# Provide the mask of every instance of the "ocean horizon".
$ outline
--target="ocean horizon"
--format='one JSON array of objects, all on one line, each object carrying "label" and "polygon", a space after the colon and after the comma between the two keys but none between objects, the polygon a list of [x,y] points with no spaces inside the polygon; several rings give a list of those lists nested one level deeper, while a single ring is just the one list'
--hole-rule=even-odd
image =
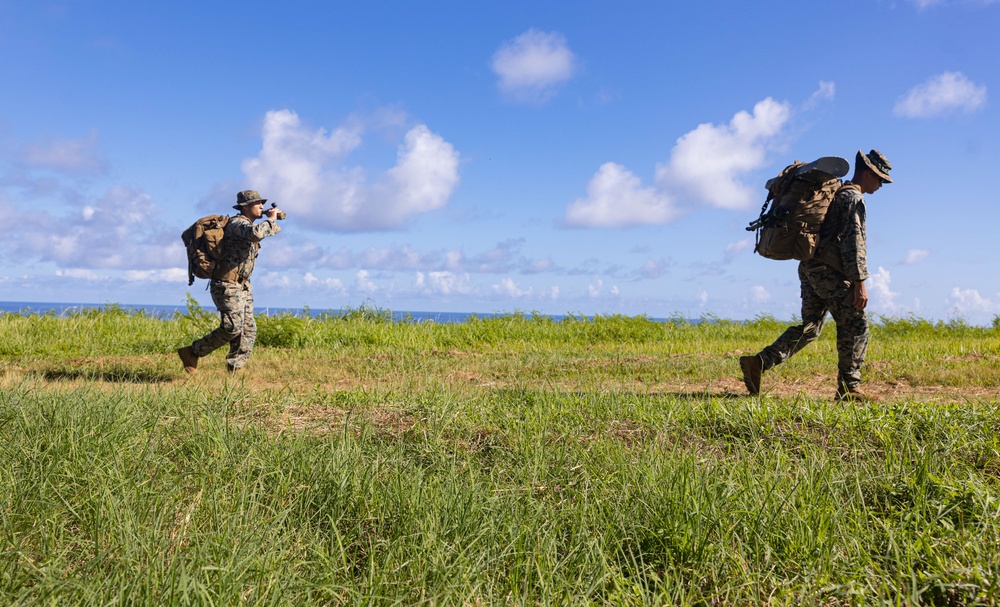
[{"label": "ocean horizon", "polygon": [[[67,316],[89,310],[96,310],[108,308],[119,308],[129,313],[142,313],[152,317],[167,318],[188,312],[188,307],[184,305],[124,304],[110,302],[101,304],[93,303],[21,302],[0,301],[0,313],[6,313],[26,315],[44,315]],[[461,323],[473,318],[490,318],[521,313],[533,315],[520,311],[485,313],[461,312],[396,311],[389,309],[393,322],[416,322]],[[288,314],[297,315],[308,315],[315,318],[322,314],[336,314],[345,312],[353,308],[331,308],[319,309],[307,308],[264,307],[255,309],[255,314],[264,316]],[[567,318],[570,314],[540,314],[557,321]],[[215,313],[214,307],[206,305],[205,309]],[[687,322],[696,323],[702,321],[690,318]],[[665,321],[666,319],[649,317],[655,321]],[[591,319],[594,315],[578,315]]]},{"label": "ocean horizon", "polygon": [[[121,304],[110,302],[101,304],[93,303],[20,302],[0,301],[0,313],[9,313],[27,315],[40,314],[52,314],[56,316],[67,316],[87,310],[96,310],[115,307],[130,313],[142,313],[154,317],[169,318],[178,313],[183,314],[189,311],[187,305]],[[502,315],[502,313],[489,314],[460,312],[390,311],[394,322],[401,322],[408,319],[419,322],[429,321],[443,323],[463,322],[473,317],[486,318]],[[348,310],[344,308],[335,309],[331,308],[317,309],[302,307],[297,308],[273,307],[257,307],[254,314],[266,316],[287,314],[317,316],[325,313],[330,314],[342,313]],[[205,306],[206,310],[215,312],[214,306]]]}]

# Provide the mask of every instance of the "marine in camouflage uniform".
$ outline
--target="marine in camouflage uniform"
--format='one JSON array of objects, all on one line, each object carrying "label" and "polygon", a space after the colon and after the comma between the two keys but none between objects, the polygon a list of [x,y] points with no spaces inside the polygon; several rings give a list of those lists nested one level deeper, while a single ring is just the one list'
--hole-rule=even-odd
[{"label": "marine in camouflage uniform", "polygon": [[274,208],[267,210],[265,222],[254,225],[255,220],[265,215],[262,204],[267,201],[252,189],[237,193],[237,204],[233,207],[241,213],[232,217],[224,228],[223,251],[210,284],[212,298],[220,314],[220,326],[208,334],[178,352],[187,372],[195,372],[198,359],[223,346],[228,344],[227,367],[230,372],[235,372],[245,366],[252,351],[256,336],[253,294],[250,278],[253,272],[260,245],[260,241],[279,232],[281,228],[277,225],[276,218],[280,211]]},{"label": "marine in camouflage uniform", "polygon": [[866,212],[863,194],[872,194],[884,184],[892,181],[888,174],[892,167],[880,152],[873,150],[867,155],[859,151],[856,157],[854,177],[839,189],[830,205],[819,233],[819,245],[814,259],[800,262],[798,269],[802,303],[801,324],[790,327],[772,344],[753,356],[740,357],[740,362],[745,384],[751,394],[759,393],[761,374],[786,360],[819,337],[827,313],[831,313],[837,328],[838,374],[837,400],[866,398],[859,388],[861,373],[869,339],[869,330],[865,309],[868,299],[864,281],[869,277],[866,260]]}]

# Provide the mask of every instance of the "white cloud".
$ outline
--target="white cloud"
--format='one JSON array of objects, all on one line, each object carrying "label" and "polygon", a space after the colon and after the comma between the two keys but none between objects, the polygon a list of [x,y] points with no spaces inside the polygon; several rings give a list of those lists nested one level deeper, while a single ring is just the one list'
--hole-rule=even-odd
[{"label": "white cloud", "polygon": [[880,265],[876,272],[871,274],[867,282],[867,289],[871,302],[872,309],[880,311],[884,313],[896,313],[898,309],[895,299],[899,294],[891,290],[891,275],[889,271]]},{"label": "white cloud", "polygon": [[725,209],[742,210],[749,209],[759,197],[759,184],[750,185],[743,182],[744,176],[766,164],[766,156],[791,116],[790,105],[767,98],[755,104],[752,113],[740,110],[727,125],[702,124],[677,140],[668,162],[657,164],[654,187],[643,187],[639,178],[625,167],[613,162],[604,163],[587,185],[588,195],[568,205],[564,219],[567,225],[581,227],[617,227],[669,223],[684,214],[678,200],[687,200]]},{"label": "white cloud", "polygon": [[986,106],[987,90],[985,86],[977,85],[960,72],[944,72],[911,89],[898,100],[893,110],[894,115],[909,118],[927,118],[945,114],[955,111],[970,113]]},{"label": "white cloud", "polygon": [[907,251],[905,258],[900,262],[905,265],[913,265],[921,262],[927,259],[930,255],[930,251],[925,249],[911,249]]},{"label": "white cloud", "polygon": [[543,32],[536,29],[530,29],[515,38],[502,44],[492,57],[492,68],[499,78],[498,87],[516,101],[532,103],[543,103],[554,95],[556,87],[572,78],[576,69],[576,58],[568,46],[564,36],[556,32]]},{"label": "white cloud", "polygon": [[755,105],[752,114],[745,111],[738,112],[727,125],[716,125],[705,123],[678,139],[668,162],[657,166],[656,181],[659,188],[665,191],[686,195],[715,207],[738,210],[748,209],[758,198],[759,183],[753,187],[741,181],[744,175],[765,165],[768,147],[791,117],[791,110],[788,104],[766,98]]},{"label": "white cloud", "polygon": [[85,280],[88,281],[98,281],[107,280],[107,278],[97,273],[92,270],[80,268],[57,269],[55,275],[59,277],[65,277]]},{"label": "white cloud", "polygon": [[834,82],[828,81],[820,81],[818,88],[805,103],[804,107],[808,109],[814,107],[823,101],[831,100],[835,97],[836,87]]},{"label": "white cloud", "polygon": [[262,130],[262,149],[256,157],[244,160],[242,169],[249,183],[267,198],[276,199],[283,208],[311,227],[341,231],[381,230],[399,228],[412,216],[444,207],[459,183],[458,167],[459,155],[452,145],[423,125],[410,128],[398,148],[396,166],[371,179],[363,168],[346,164],[346,156],[361,144],[362,127],[358,121],[351,121],[328,134],[325,129],[311,130],[302,124],[297,114],[289,110],[267,111]]},{"label": "white cloud", "polygon": [[[956,287],[952,289],[951,295],[948,299],[948,303],[953,313],[963,317],[970,314],[993,314],[1000,313],[1000,303],[995,302],[987,298],[982,297],[977,289],[961,289]],[[997,299],[1000,300],[1000,294]]]},{"label": "white cloud", "polygon": [[123,273],[123,279],[128,282],[145,283],[163,283],[186,284],[188,277],[186,268],[165,268],[167,269],[147,270],[128,270]]},{"label": "white cloud", "polygon": [[663,224],[679,217],[680,213],[668,195],[653,188],[643,188],[638,177],[619,164],[608,162],[601,166],[587,186],[588,197],[575,200],[566,210],[565,221],[567,225],[579,227],[622,227],[646,224]]},{"label": "white cloud", "polygon": [[[957,4],[957,2],[946,0],[910,0],[919,10],[923,10],[937,6],[947,6],[950,4]],[[997,3],[999,0],[961,0],[963,1],[960,3],[986,6]]]},{"label": "white cloud", "polygon": [[344,284],[342,280],[335,278],[325,278],[321,279],[309,272],[306,272],[303,277],[302,281],[305,286],[309,288],[325,288],[337,293],[341,293],[345,292]]},{"label": "white cloud", "polygon": [[707,291],[703,290],[699,290],[696,294],[696,299],[703,308],[709,300],[709,295]]},{"label": "white cloud", "polygon": [[753,285],[750,289],[749,297],[751,302],[757,304],[769,302],[771,299],[771,295],[767,289],[760,285]]},{"label": "white cloud", "polygon": [[369,280],[369,272],[365,270],[359,270],[355,276],[355,290],[370,294],[373,293],[377,290],[377,286],[373,282]]},{"label": "white cloud", "polygon": [[457,274],[447,271],[435,271],[431,272],[417,272],[414,283],[414,289],[425,294],[447,295],[468,295],[476,292],[476,287],[471,283],[469,274]]},{"label": "white cloud", "polygon": [[752,235],[743,239],[726,245],[724,249],[724,260],[728,262],[735,258],[736,255],[744,251],[752,250],[755,244],[755,239]]},{"label": "white cloud", "polygon": [[[587,286],[587,296],[592,299],[596,299],[604,296],[604,280],[595,277]],[[613,297],[620,295],[620,288],[616,285],[612,285],[608,290],[608,294]]]},{"label": "white cloud", "polygon": [[497,284],[492,285],[492,288],[495,293],[513,298],[519,298],[529,296],[532,294],[532,288],[522,289],[511,277],[505,277]]}]

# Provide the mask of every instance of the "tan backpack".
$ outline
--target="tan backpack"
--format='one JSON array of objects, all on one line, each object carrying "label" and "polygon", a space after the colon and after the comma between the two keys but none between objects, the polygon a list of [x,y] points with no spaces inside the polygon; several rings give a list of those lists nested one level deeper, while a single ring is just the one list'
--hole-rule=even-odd
[{"label": "tan backpack", "polygon": [[755,252],[766,258],[778,260],[794,259],[804,261],[814,257],[819,238],[819,230],[829,206],[842,183],[839,178],[847,173],[849,166],[846,160],[838,157],[823,157],[811,163],[795,162],[787,167],[777,176],[766,183],[768,194],[759,217],[748,226],[746,230],[756,232]]},{"label": "tan backpack", "polygon": [[216,263],[222,253],[222,243],[224,235],[224,229],[230,218],[225,215],[209,215],[198,220],[183,232],[181,236],[187,251],[189,285],[193,284],[195,277],[211,279],[216,268]]}]

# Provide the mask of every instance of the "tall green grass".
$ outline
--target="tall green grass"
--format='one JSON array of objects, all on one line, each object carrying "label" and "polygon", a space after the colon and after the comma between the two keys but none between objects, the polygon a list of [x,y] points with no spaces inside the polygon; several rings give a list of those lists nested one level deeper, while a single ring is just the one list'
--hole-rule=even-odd
[{"label": "tall green grass", "polygon": [[[733,375],[734,357],[772,340],[785,325],[766,317],[750,323],[693,323],[621,317],[552,319],[518,314],[451,325],[394,322],[376,310],[321,317],[261,316],[259,346],[247,374],[229,378],[210,357],[197,377],[184,377],[173,349],[214,326],[214,315],[196,312],[161,320],[113,312],[60,318],[0,315],[3,372],[0,381],[0,596],[5,604],[462,604],[757,605],[1000,604],[1000,400],[987,389],[997,381],[997,329],[906,321],[876,322],[872,347],[875,374],[901,369],[912,371],[914,387],[951,387],[960,398],[926,399],[901,395],[882,404],[847,406],[808,396],[751,398],[720,390],[647,389],[642,386],[710,385],[713,378]],[[780,380],[833,372],[832,334],[788,363]],[[951,376],[930,368],[943,356],[955,356]]]}]

